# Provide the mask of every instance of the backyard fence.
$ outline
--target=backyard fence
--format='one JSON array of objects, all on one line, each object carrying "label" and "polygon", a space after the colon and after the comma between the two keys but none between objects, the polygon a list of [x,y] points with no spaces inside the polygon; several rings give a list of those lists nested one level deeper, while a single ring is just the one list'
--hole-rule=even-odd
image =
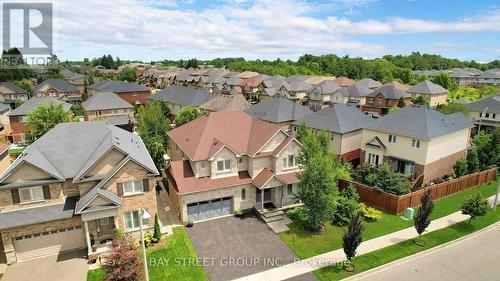
[{"label": "backyard fence", "polygon": [[410,193],[399,196],[384,192],[375,191],[372,187],[364,184],[352,181],[344,180],[339,180],[339,188],[343,189],[350,185],[356,188],[360,197],[360,201],[375,207],[389,212],[394,214],[398,214],[404,211],[409,207],[415,208],[420,206],[420,200],[427,189],[432,189],[432,199],[438,199],[469,189],[469,188],[492,182],[496,176],[496,168],[492,168],[484,171],[474,173],[446,181],[442,183],[432,185]]}]

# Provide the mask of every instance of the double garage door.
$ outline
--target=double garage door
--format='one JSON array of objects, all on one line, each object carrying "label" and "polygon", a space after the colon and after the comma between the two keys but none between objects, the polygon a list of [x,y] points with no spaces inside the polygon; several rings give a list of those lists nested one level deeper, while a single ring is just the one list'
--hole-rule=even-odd
[{"label": "double garage door", "polygon": [[14,248],[18,261],[30,259],[49,255],[58,254],[58,253],[82,248],[86,248],[85,238],[83,230],[81,227],[75,228],[71,227],[57,231],[53,231],[41,233],[29,236],[19,237],[14,239]]},{"label": "double garage door", "polygon": [[208,201],[203,201],[195,203],[188,204],[187,207],[188,219],[192,221],[196,221],[231,214],[232,212],[232,197],[223,197],[225,198],[220,198]]}]

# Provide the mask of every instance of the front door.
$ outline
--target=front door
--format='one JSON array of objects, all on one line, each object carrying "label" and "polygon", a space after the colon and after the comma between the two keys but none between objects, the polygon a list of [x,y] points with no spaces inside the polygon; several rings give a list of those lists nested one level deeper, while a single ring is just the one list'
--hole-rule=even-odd
[{"label": "front door", "polygon": [[398,160],[397,167],[396,173],[397,172],[403,174],[405,173],[405,161]]},{"label": "front door", "polygon": [[[271,202],[272,200],[272,195],[271,190],[269,187],[268,189],[264,189],[264,203]],[[258,189],[257,188],[256,197],[256,201],[257,203],[261,203],[261,194],[262,190]]]}]

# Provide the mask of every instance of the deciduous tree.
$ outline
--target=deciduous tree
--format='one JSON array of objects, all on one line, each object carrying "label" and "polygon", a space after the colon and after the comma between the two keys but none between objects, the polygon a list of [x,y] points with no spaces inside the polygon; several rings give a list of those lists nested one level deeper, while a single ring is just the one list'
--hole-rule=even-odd
[{"label": "deciduous tree", "polygon": [[421,207],[417,211],[414,216],[414,225],[416,230],[419,235],[418,241],[422,244],[421,235],[430,224],[431,220],[430,221],[430,216],[433,210],[434,206],[432,198],[431,189],[427,189],[421,199]]},{"label": "deciduous tree", "polygon": [[167,153],[168,140],[167,133],[170,127],[170,122],[163,112],[160,104],[156,102],[152,102],[138,109],[137,120],[138,118],[138,132],[158,169],[163,169],[165,164],[164,162],[163,155]]},{"label": "deciduous tree", "polygon": [[[356,255],[358,246],[362,243],[362,233],[364,229],[363,224],[362,226],[361,218],[359,213],[355,214],[357,215],[352,216],[346,232],[344,233],[342,243],[344,252],[348,261],[352,262],[352,260]],[[354,267],[355,266],[351,263],[351,266]]]},{"label": "deciduous tree", "polygon": [[177,114],[174,122],[176,126],[177,127],[194,120],[202,116],[203,116],[203,112],[196,108],[188,106],[186,106]]},{"label": "deciduous tree", "polygon": [[476,193],[476,195],[473,195],[466,198],[463,203],[462,206],[461,210],[462,214],[470,216],[469,223],[474,219],[479,216],[483,216],[487,213],[489,208],[489,204],[487,200],[485,198],[484,199],[480,193]]},{"label": "deciduous tree", "polygon": [[62,104],[57,105],[51,102],[52,103],[41,104],[36,108],[27,114],[26,120],[26,124],[29,130],[28,135],[28,144],[34,141],[42,136],[57,125],[57,124],[70,121],[70,118],[68,114],[64,109]]},{"label": "deciduous tree", "polygon": [[106,272],[104,279],[106,281],[139,281],[143,280],[144,271],[141,258],[140,257],[138,247],[134,246],[134,242],[129,241],[125,238],[115,238],[112,244],[112,250],[106,258],[103,267]]}]

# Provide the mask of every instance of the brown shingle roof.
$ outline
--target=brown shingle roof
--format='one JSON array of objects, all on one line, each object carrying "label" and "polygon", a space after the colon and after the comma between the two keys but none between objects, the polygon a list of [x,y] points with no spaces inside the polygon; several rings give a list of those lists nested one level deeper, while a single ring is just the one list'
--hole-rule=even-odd
[{"label": "brown shingle roof", "polygon": [[214,98],[200,105],[199,108],[209,111],[230,111],[228,110],[242,111],[248,108],[248,102],[242,94],[237,93],[230,95],[218,95]]},{"label": "brown shingle roof", "polygon": [[356,83],[352,80],[344,76],[341,76],[334,79],[333,82],[342,87],[347,87],[352,85]]}]

